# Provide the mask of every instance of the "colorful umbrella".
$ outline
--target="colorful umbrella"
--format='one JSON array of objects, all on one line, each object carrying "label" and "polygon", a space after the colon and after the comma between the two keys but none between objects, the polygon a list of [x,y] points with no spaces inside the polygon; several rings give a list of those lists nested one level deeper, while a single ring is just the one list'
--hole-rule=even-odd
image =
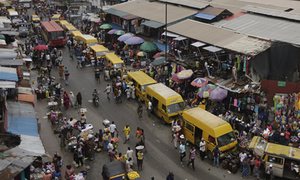
[{"label": "colorful umbrella", "polygon": [[156,53],[153,57],[153,58],[157,58],[165,55],[165,52],[160,52]]},{"label": "colorful umbrella", "polygon": [[111,29],[112,29],[112,26],[109,24],[102,24],[100,27],[100,29],[106,30]]},{"label": "colorful umbrella", "polygon": [[214,101],[221,101],[225,99],[227,97],[228,91],[222,88],[218,87],[214,89],[210,94],[210,99]]},{"label": "colorful umbrella", "polygon": [[113,34],[118,30],[116,29],[110,29],[112,30],[108,31],[109,32],[107,33],[112,35]]},{"label": "colorful umbrella", "polygon": [[182,70],[181,72],[177,73],[178,80],[179,79],[181,79],[182,80],[190,78],[193,74],[193,71],[189,69],[187,70]]},{"label": "colorful umbrella", "polygon": [[137,54],[137,56],[142,57],[143,57],[147,54],[145,52],[141,51],[140,50]]},{"label": "colorful umbrella", "polygon": [[122,30],[118,30],[113,33],[119,36],[126,34],[124,33],[126,32]]},{"label": "colorful umbrella", "polygon": [[48,46],[46,45],[40,45],[42,44],[36,46],[35,45],[34,50],[41,51],[48,50]]},{"label": "colorful umbrella", "polygon": [[166,61],[165,57],[160,57],[158,58],[157,58],[152,62],[151,63],[152,66],[158,66],[166,63]]},{"label": "colorful umbrella", "polygon": [[125,44],[130,45],[136,45],[141,44],[145,41],[141,38],[136,36],[132,36],[134,37],[131,37],[125,41]]},{"label": "colorful umbrella", "polygon": [[207,85],[208,81],[206,78],[198,78],[194,79],[191,83],[192,86],[201,88],[202,87],[206,85]]},{"label": "colorful umbrella", "polygon": [[179,79],[178,80],[177,74],[173,74],[171,80],[177,83],[181,83],[183,81]]},{"label": "colorful umbrella", "polygon": [[130,38],[134,36],[135,35],[131,33],[127,33],[123,35],[121,35],[118,39],[118,41],[123,42]]},{"label": "colorful umbrella", "polygon": [[198,96],[202,98],[206,98],[209,97],[210,93],[216,88],[216,86],[212,84],[208,84],[204,86],[200,88],[199,88],[198,92]]},{"label": "colorful umbrella", "polygon": [[153,52],[157,50],[157,45],[151,42],[147,41],[146,41],[140,46],[140,50],[144,51],[145,52]]}]

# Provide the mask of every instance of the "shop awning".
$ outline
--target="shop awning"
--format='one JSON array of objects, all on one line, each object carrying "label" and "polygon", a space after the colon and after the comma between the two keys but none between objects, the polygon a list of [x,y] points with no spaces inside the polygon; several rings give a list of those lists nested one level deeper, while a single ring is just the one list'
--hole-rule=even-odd
[{"label": "shop awning", "polygon": [[126,15],[121,17],[126,20],[131,20],[139,18],[140,17],[130,14]]},{"label": "shop awning", "polygon": [[206,44],[198,41],[191,44],[191,45],[195,47],[199,47],[198,48],[206,45]]},{"label": "shop awning", "polygon": [[166,50],[166,45],[164,43],[156,42],[158,41],[154,42],[157,46],[160,51],[164,52],[168,51],[167,52],[169,51],[169,47],[167,44],[167,48]]},{"label": "shop awning", "polygon": [[32,89],[27,87],[20,87],[20,85],[17,89],[19,94],[33,94],[32,91]]},{"label": "shop awning", "polygon": [[166,24],[164,24],[154,21],[148,20],[150,21],[145,21],[140,24],[142,25],[156,29],[161,27],[165,25]]},{"label": "shop awning", "polygon": [[111,9],[104,10],[107,14],[116,15],[114,16],[122,17],[130,14],[127,13],[113,8],[109,8]]},{"label": "shop awning", "polygon": [[35,136],[38,137],[39,135],[38,131],[37,122],[35,111],[32,105],[27,103],[15,102],[9,102],[11,101],[7,102],[8,115],[7,122],[7,131],[14,134],[21,135]]},{"label": "shop awning", "polygon": [[30,103],[34,105],[35,100],[35,96],[32,94],[18,94],[18,101],[21,102],[25,102]]},{"label": "shop awning", "polygon": [[39,155],[44,155],[45,153],[45,149],[39,136],[35,136],[21,135],[21,142],[19,146],[18,147],[25,150],[35,153]]},{"label": "shop awning", "polygon": [[4,88],[7,89],[12,88],[16,88],[16,82],[6,81],[0,81],[0,88]]},{"label": "shop awning", "polygon": [[9,81],[18,81],[18,78],[16,68],[0,67],[0,80]]},{"label": "shop awning", "polygon": [[0,65],[3,66],[19,66],[23,65],[23,60],[15,60],[7,59],[9,60],[4,59],[0,59]]},{"label": "shop awning", "polygon": [[179,41],[186,40],[188,38],[180,36],[175,38],[172,40]]},{"label": "shop awning", "polygon": [[179,37],[179,35],[171,33],[172,32],[164,32],[160,35],[163,36],[165,36],[174,38]]},{"label": "shop awning", "polygon": [[202,48],[206,50],[207,50],[207,51],[215,53],[220,51],[223,49],[213,46],[208,46],[206,47]]}]

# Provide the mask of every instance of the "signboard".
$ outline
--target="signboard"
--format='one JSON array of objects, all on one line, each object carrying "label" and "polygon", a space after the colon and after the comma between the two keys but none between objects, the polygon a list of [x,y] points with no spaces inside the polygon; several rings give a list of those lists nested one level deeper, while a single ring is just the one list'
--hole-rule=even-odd
[{"label": "signboard", "polygon": [[277,86],[280,87],[285,87],[286,86],[286,82],[284,81],[278,81]]}]

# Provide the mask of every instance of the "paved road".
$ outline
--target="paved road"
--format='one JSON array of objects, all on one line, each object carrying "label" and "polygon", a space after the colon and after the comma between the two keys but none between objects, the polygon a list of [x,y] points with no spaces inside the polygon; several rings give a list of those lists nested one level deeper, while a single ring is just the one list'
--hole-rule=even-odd
[{"label": "paved road", "polygon": [[[124,98],[122,104],[115,104],[114,101],[108,102],[104,93],[100,95],[100,105],[97,109],[89,102],[93,89],[96,88],[102,93],[104,90],[107,83],[102,80],[100,84],[96,84],[92,67],[87,67],[83,69],[76,69],[76,61],[70,60],[68,51],[65,47],[63,50],[64,59],[63,61],[64,65],[68,67],[70,74],[70,85],[66,89],[74,92],[75,96],[80,91],[83,96],[83,107],[88,107],[87,119],[88,122],[93,124],[95,131],[102,127],[102,119],[108,119],[116,123],[118,129],[121,130],[126,124],[130,125],[132,131],[135,132],[136,127],[142,127],[145,131],[147,153],[145,154],[144,165],[144,169],[141,173],[143,180],[151,179],[154,175],[155,180],[164,180],[169,171],[172,171],[175,175],[175,180],[181,180],[232,179],[230,180],[241,179],[241,175],[232,175],[222,169],[218,169],[211,166],[210,162],[202,162],[198,157],[195,162],[196,171],[194,171],[190,168],[181,166],[179,160],[179,154],[177,150],[173,148],[171,141],[170,127],[160,122],[159,119],[153,116],[148,118],[144,110],[144,119],[139,120],[136,113],[137,103],[133,101],[128,101]],[[59,140],[53,133],[50,127],[50,123],[44,118],[46,111],[46,100],[42,100],[41,102],[38,102],[36,107],[41,124],[41,137],[47,152],[51,155],[57,152],[62,154],[66,165],[67,164],[72,162],[72,155],[59,148]],[[88,163],[91,168],[88,173],[88,179],[102,179],[101,175],[102,165],[109,161],[107,154],[102,152],[97,154],[94,161]],[[128,145],[119,144],[119,151],[124,153],[128,146],[134,148],[135,143],[133,138]],[[78,116],[75,110],[68,110],[67,115],[77,118]],[[52,70],[52,74],[58,78],[58,74],[57,70]],[[121,136],[122,140],[124,138],[122,134]]]}]

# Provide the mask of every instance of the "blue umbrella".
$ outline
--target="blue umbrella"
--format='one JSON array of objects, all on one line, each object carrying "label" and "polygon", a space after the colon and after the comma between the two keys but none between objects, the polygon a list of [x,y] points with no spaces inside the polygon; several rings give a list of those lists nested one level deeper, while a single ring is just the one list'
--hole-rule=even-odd
[{"label": "blue umbrella", "polygon": [[218,87],[214,89],[210,94],[210,99],[214,101],[221,101],[225,99],[227,97],[228,91],[222,88]]},{"label": "blue umbrella", "polygon": [[141,44],[145,41],[141,38],[136,36],[134,36],[130,38],[125,41],[125,44],[130,45],[134,45]]},{"label": "blue umbrella", "polygon": [[166,63],[166,61],[165,57],[160,57],[158,58],[157,58],[152,62],[151,63],[152,66],[158,66]]},{"label": "blue umbrella", "polygon": [[123,35],[121,35],[118,39],[118,41],[123,42],[130,38],[134,36],[135,35],[131,33],[127,33]]}]

